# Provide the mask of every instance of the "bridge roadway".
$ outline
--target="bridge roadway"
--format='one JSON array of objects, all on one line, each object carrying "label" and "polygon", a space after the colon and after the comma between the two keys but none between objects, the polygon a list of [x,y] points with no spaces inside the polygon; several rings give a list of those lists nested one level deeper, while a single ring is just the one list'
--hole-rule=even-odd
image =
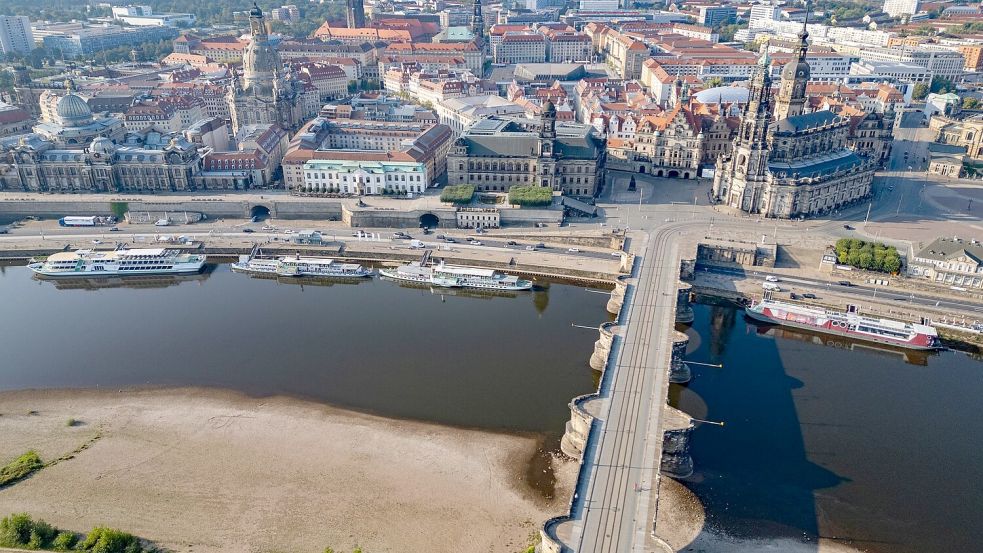
[{"label": "bridge roadway", "polygon": [[679,230],[674,224],[653,232],[641,248],[633,275],[638,285],[629,288],[626,298],[627,316],[619,323],[627,327],[617,358],[614,375],[607,393],[601,392],[605,402],[599,417],[599,440],[595,449],[589,450],[584,460],[590,475],[584,495],[585,504],[582,521],[575,525],[570,546],[581,552],[651,552],[655,546],[652,530],[657,494],[657,482],[662,450],[662,415],[668,389],[668,366],[671,347],[670,332],[674,329],[676,292],[679,270],[678,240],[673,240]]}]

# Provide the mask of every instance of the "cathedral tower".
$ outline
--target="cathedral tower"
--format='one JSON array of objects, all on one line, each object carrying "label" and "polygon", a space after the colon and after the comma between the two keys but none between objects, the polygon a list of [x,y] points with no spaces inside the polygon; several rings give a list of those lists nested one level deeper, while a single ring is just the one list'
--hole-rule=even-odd
[{"label": "cathedral tower", "polygon": [[808,45],[807,39],[809,35],[807,31],[809,5],[807,2],[806,11],[806,20],[799,35],[800,43],[797,57],[786,64],[782,71],[780,85],[776,103],[775,116],[778,121],[804,113],[806,98],[806,87],[810,77],[810,68],[806,60]]},{"label": "cathedral tower", "polygon": [[717,168],[713,185],[713,195],[732,206],[750,212],[755,211],[761,200],[762,191],[767,181],[769,153],[768,133],[772,118],[770,100],[771,79],[770,74],[770,59],[766,47],[752,78],[748,100],[743,113],[732,156],[728,159],[718,158]]}]

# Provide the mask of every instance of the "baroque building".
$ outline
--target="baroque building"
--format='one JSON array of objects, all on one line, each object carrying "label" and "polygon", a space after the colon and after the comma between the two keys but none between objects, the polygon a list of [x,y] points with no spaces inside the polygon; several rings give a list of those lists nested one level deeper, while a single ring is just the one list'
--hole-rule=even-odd
[{"label": "baroque building", "polygon": [[306,95],[310,93],[302,82],[286,73],[278,52],[270,42],[263,12],[255,5],[249,14],[251,40],[244,50],[241,80],[237,76],[229,86],[226,95],[234,132],[245,126],[279,124],[283,129],[294,130],[308,114]]},{"label": "baroque building", "polygon": [[877,161],[849,148],[850,120],[826,109],[804,114],[806,84],[809,79],[809,68],[805,60],[808,32],[799,33],[801,44],[798,56],[783,68],[774,114],[771,108],[771,82],[767,49],[761,57],[751,81],[750,91],[731,154],[717,158],[712,195],[725,205],[749,213],[761,214],[767,217],[789,218],[821,214],[870,196],[873,176]]},{"label": "baroque building", "polygon": [[540,119],[512,118],[493,116],[482,119],[465,131],[453,145],[447,159],[448,185],[471,184],[479,190],[505,192],[515,185],[547,187],[570,196],[595,196],[603,184],[605,149],[603,140],[596,136],[593,127],[577,123],[556,121],[556,106],[548,100],[544,103]]}]

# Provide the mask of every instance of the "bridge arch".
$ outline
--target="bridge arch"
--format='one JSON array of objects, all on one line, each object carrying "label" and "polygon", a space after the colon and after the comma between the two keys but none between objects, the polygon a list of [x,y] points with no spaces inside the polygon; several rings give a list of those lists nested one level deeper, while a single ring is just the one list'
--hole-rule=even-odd
[{"label": "bridge arch", "polygon": [[251,206],[249,213],[249,217],[258,220],[265,220],[271,216],[271,210],[268,206],[259,204]]},{"label": "bridge arch", "polygon": [[439,218],[432,213],[427,212],[420,216],[419,221],[421,227],[430,228],[437,228],[439,224]]}]

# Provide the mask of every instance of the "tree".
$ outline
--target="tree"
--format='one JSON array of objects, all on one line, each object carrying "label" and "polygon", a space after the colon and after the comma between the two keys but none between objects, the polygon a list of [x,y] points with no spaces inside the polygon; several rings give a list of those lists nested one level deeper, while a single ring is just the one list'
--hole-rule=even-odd
[{"label": "tree", "polygon": [[931,79],[930,91],[933,93],[947,93],[956,91],[956,87],[952,80],[949,79],[942,76],[936,75]]},{"label": "tree", "polygon": [[14,80],[13,76],[9,71],[5,70],[0,70],[0,90],[5,91],[9,91],[13,89]]},{"label": "tree", "polygon": [[705,88],[711,88],[718,87],[723,85],[723,79],[720,77],[715,77],[708,79],[705,83]]},{"label": "tree", "polygon": [[913,93],[913,98],[917,100],[924,100],[927,96],[930,90],[928,85],[925,83],[917,83],[914,88]]},{"label": "tree", "polygon": [[897,273],[900,271],[902,263],[899,255],[894,251],[894,255],[890,255],[886,256],[884,261],[882,265],[882,269],[886,272],[893,273]]},{"label": "tree", "polygon": [[964,97],[962,103],[962,108],[970,110],[976,109],[979,107],[980,103],[978,99],[971,97]]},{"label": "tree", "polygon": [[730,42],[734,40],[734,37],[737,31],[744,27],[738,24],[728,24],[726,25],[721,25],[717,30],[720,42]]}]

